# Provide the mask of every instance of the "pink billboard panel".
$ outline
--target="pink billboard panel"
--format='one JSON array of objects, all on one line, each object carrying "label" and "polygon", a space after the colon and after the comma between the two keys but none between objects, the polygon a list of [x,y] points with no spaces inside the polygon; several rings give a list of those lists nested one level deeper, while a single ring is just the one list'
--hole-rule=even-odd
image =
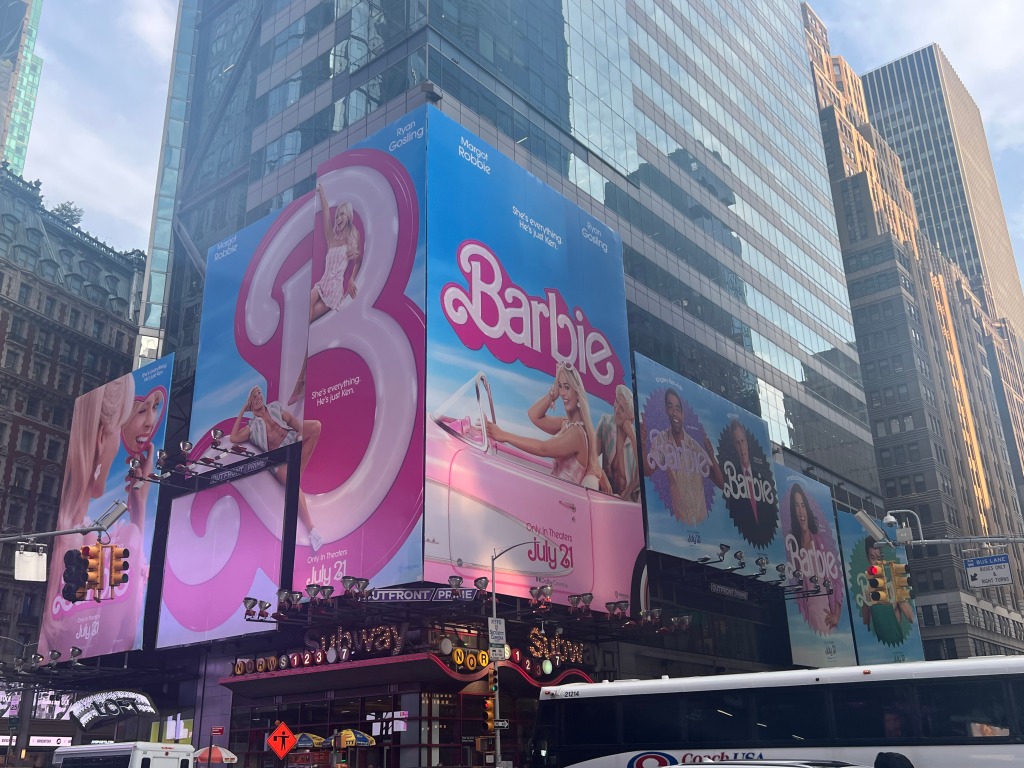
[{"label": "pink billboard panel", "polygon": [[[294,524],[296,547],[291,585],[299,590],[307,583],[332,584],[340,589],[343,575],[369,578],[379,587],[422,578],[423,384],[425,361],[423,293],[423,255],[419,252],[424,155],[422,143],[396,141],[396,135],[416,137],[415,120],[411,126],[394,126],[320,165],[314,189],[286,207],[213,246],[209,252],[191,429],[193,467],[216,480],[211,472],[286,446],[300,452],[298,496],[286,500],[286,531]],[[289,483],[285,466],[272,470],[281,492]]]},{"label": "pink billboard panel", "polygon": [[[128,477],[130,471],[145,477],[155,472],[156,448],[164,444],[168,401],[174,358],[170,355],[112,381],[76,399],[56,530],[87,528],[117,501],[127,504],[127,511],[101,538],[98,533],[62,535],[53,539],[45,609],[43,613],[38,650],[45,656],[55,649],[66,657],[72,646],[83,649],[82,658],[142,648],[142,627],[158,495],[154,484]],[[109,586],[110,548],[104,548],[103,590],[93,591],[82,600],[70,601],[63,596],[65,554],[96,543],[128,549],[127,582]]]},{"label": "pink billboard panel", "polygon": [[157,647],[177,646],[234,636],[274,628],[274,624],[245,622],[242,600],[249,596],[272,603],[275,608],[281,568],[281,540],[284,517],[284,491],[271,469],[173,500],[169,522],[157,638]]}]

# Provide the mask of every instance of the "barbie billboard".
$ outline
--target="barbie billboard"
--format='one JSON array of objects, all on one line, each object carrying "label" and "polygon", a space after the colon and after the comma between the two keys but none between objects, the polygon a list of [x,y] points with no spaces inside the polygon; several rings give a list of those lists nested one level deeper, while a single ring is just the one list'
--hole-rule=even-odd
[{"label": "barbie billboard", "polygon": [[174,499],[171,506],[157,636],[157,647],[183,645],[273,629],[273,624],[247,623],[239,607],[245,597],[256,596],[270,602],[278,589],[281,566],[281,540],[284,518],[284,506],[279,484],[272,468],[230,483]]},{"label": "barbie billboard", "polygon": [[[155,447],[164,444],[168,395],[173,367],[173,356],[168,356],[112,381],[76,399],[56,530],[87,527],[116,501],[124,501],[129,509],[106,534],[64,535],[53,539],[46,604],[41,623],[39,653],[47,655],[54,650],[66,655],[72,646],[83,649],[83,658],[142,648],[142,627],[157,505],[156,487],[138,478],[155,472]],[[98,542],[128,549],[128,582],[115,586],[104,586],[98,602],[91,598],[71,603],[62,596],[65,553]],[[109,550],[103,554],[109,568]]]},{"label": "barbie billboard", "polygon": [[858,663],[862,665],[923,660],[924,656],[921,634],[913,598],[907,599],[893,593],[890,602],[878,603],[869,599],[870,588],[866,571],[871,566],[884,566],[888,563],[906,564],[905,554],[887,542],[877,541],[867,534],[852,513],[839,513],[838,528],[846,573],[847,597],[850,607]]},{"label": "barbie billboard", "polygon": [[592,593],[597,604],[630,596],[634,565],[643,541],[621,248],[619,235],[451,120],[433,110],[428,112],[428,285],[425,546],[425,578],[445,583],[452,574],[472,580],[490,574],[493,553],[509,548],[495,563],[500,592],[525,595],[529,588],[550,585],[553,597],[564,602],[568,594]]},{"label": "barbie billboard", "polygon": [[718,563],[727,568],[748,562],[748,572],[754,573],[756,560],[764,557],[765,579],[777,576],[775,568],[784,561],[783,537],[779,525],[779,502],[767,425],[760,418],[643,356],[636,356],[641,455],[639,461],[645,484],[649,545],[652,550],[696,561]]},{"label": "barbie billboard", "polygon": [[779,492],[781,525],[786,556],[783,585],[790,594],[786,603],[793,664],[815,667],[854,665],[857,661],[849,615],[846,587],[832,500],[828,487],[782,465],[776,465],[775,472]]},{"label": "barbie billboard", "polygon": [[[418,255],[425,156],[421,117],[411,116],[320,165],[313,190],[281,210],[212,247],[209,251],[191,432],[193,466],[209,473],[281,448],[298,453],[298,494],[288,499],[289,470],[283,463],[269,469],[268,501],[285,511],[285,532],[294,524],[296,547],[292,585],[300,590],[307,582],[340,586],[343,575],[371,578],[375,586],[406,582],[422,577],[422,496],[424,331],[422,254]],[[218,540],[226,558],[243,555],[242,535]],[[248,505],[240,505],[240,529],[263,524]],[[204,595],[210,585],[199,582],[178,587]],[[223,533],[192,523],[198,535],[217,536]],[[169,550],[168,567],[183,571]]]}]

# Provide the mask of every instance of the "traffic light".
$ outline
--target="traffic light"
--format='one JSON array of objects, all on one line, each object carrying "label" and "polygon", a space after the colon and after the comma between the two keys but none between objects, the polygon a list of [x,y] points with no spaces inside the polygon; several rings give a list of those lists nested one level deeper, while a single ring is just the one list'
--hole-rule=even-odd
[{"label": "traffic light", "polygon": [[498,694],[498,684],[497,669],[496,665],[490,665],[487,672],[487,692],[490,697],[496,697]]},{"label": "traffic light", "polygon": [[104,587],[104,573],[103,550],[102,545],[96,544],[81,547],[81,552],[86,564],[86,577],[85,588],[88,590],[102,591]]},{"label": "traffic light", "polygon": [[494,709],[495,705],[494,700],[491,696],[487,696],[483,701],[483,706],[482,717],[484,724],[485,731],[488,733],[493,733],[495,729],[495,722],[494,724],[495,714]]},{"label": "traffic light", "polygon": [[84,552],[79,549],[67,550],[64,556],[64,564],[62,597],[69,602],[74,603],[85,599],[87,592],[86,583],[87,579],[86,566],[86,558]]},{"label": "traffic light", "polygon": [[126,548],[111,545],[110,550],[111,555],[110,562],[108,582],[111,587],[116,587],[129,581],[128,572],[130,551]]},{"label": "traffic light", "polygon": [[909,565],[893,562],[891,565],[891,571],[893,591],[894,597],[897,602],[908,602],[912,597],[912,595]]},{"label": "traffic light", "polygon": [[866,594],[869,604],[888,604],[890,601],[886,576],[885,574],[884,565],[873,565],[868,567],[866,571],[868,590]]}]

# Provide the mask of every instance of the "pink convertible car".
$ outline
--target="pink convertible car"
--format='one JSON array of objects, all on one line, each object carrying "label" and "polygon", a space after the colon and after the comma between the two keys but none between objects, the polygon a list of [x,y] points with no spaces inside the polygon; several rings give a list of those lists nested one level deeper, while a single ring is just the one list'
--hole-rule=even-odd
[{"label": "pink convertible car", "polygon": [[[531,587],[551,585],[553,601],[565,603],[570,594],[592,593],[595,605],[629,598],[635,563],[644,546],[641,504],[591,490],[551,477],[551,461],[488,440],[483,421],[495,421],[495,408],[485,374],[478,373],[428,418],[426,440],[425,545],[425,579],[444,582],[454,573],[470,581],[480,576],[490,576],[492,555],[511,548],[495,562],[500,592],[527,596]],[[459,407],[472,413],[451,413]]]}]

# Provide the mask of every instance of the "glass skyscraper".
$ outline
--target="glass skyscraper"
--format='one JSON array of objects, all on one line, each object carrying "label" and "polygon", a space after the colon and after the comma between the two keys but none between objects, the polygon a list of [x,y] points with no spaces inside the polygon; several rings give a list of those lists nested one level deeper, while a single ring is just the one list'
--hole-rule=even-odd
[{"label": "glass skyscraper", "polygon": [[19,175],[23,174],[42,65],[42,61],[34,52],[43,0],[7,0],[0,11],[0,98],[2,102],[2,158],[9,163],[10,170]]},{"label": "glass skyscraper", "polygon": [[479,0],[182,0],[145,290],[140,359],[176,349],[182,374],[193,369],[205,254],[208,246],[312,189],[316,164],[422,103],[434,105],[622,233],[633,348],[768,420],[772,441],[871,490],[878,487],[850,308],[797,1],[526,0],[517,4]]}]

